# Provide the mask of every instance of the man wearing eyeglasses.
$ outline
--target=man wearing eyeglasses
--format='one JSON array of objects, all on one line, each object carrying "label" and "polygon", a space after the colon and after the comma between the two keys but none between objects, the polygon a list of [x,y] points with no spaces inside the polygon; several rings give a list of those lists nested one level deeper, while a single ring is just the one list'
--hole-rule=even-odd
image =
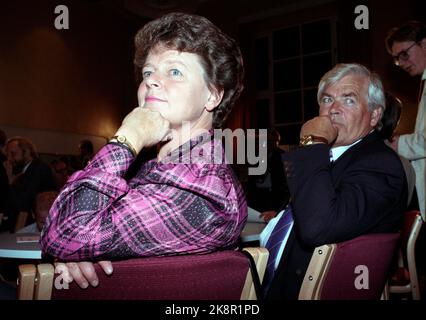
[{"label": "man wearing eyeglasses", "polygon": [[392,142],[392,147],[402,156],[410,160],[416,172],[416,188],[420,211],[424,221],[426,212],[425,182],[426,178],[426,89],[424,85],[426,77],[426,24],[416,21],[411,21],[399,27],[394,28],[390,30],[386,39],[386,46],[388,51],[393,57],[394,64],[400,67],[412,76],[422,76],[417,117],[415,126],[414,133],[395,136]]}]

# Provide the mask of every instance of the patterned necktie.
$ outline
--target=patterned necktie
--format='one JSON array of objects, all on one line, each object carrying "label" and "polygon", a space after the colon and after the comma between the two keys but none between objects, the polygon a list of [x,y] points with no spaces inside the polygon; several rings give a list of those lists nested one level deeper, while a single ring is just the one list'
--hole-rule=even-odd
[{"label": "patterned necktie", "polygon": [[265,246],[269,252],[268,264],[267,265],[265,277],[263,284],[266,292],[270,285],[274,276],[275,270],[275,265],[278,253],[282,243],[289,231],[291,225],[293,221],[293,217],[291,207],[291,205],[289,204],[278,221],[273,230]]}]

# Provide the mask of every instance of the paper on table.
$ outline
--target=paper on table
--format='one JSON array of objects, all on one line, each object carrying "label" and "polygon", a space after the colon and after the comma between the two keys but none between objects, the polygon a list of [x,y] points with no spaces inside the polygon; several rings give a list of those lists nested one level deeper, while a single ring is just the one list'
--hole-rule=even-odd
[{"label": "paper on table", "polygon": [[40,238],[40,236],[39,235],[35,235],[33,236],[18,236],[16,239],[17,243],[28,243],[39,242]]},{"label": "paper on table", "polygon": [[265,223],[264,219],[259,217],[261,213],[261,212],[258,211],[250,207],[248,207],[248,217],[247,222],[254,222],[261,223]]}]

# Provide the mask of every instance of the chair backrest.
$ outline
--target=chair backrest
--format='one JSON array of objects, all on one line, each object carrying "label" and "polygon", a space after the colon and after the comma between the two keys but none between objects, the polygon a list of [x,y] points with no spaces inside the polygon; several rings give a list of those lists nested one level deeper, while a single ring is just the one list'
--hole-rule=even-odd
[{"label": "chair backrest", "polygon": [[410,254],[414,254],[415,245],[421,229],[423,222],[420,211],[414,210],[413,211],[409,211],[404,214],[403,225],[401,231],[401,244],[402,250],[407,259]]},{"label": "chair backrest", "polygon": [[316,248],[313,255],[304,278],[299,295],[299,299],[306,300],[344,300],[357,299],[368,300],[375,299],[379,300],[384,289],[389,274],[391,263],[395,253],[399,237],[399,233],[386,234],[382,233],[365,235],[343,242],[335,244],[327,244]]},{"label": "chair backrest", "polygon": [[404,216],[403,225],[401,231],[400,254],[398,265],[390,283],[390,292],[392,293],[403,294],[411,292],[412,298],[415,300],[420,300],[420,290],[419,286],[415,254],[416,243],[422,227],[424,223],[420,211],[414,210],[405,213]]},{"label": "chair backrest", "polygon": [[[257,299],[249,266],[249,259],[242,252],[228,250],[204,255],[193,255],[140,258],[113,262],[113,274],[107,277],[99,266],[94,265],[99,279],[99,285],[95,288],[80,289],[75,282],[71,283],[67,290],[59,274],[53,275],[53,266],[49,264],[42,264],[37,267],[33,297],[37,299],[57,299],[90,300],[94,299],[133,300],[221,300]],[[260,280],[262,281],[268,257],[268,251],[264,248],[247,248],[247,251],[251,254],[256,265]],[[28,299],[31,293],[24,295],[18,288],[18,294]],[[26,285],[20,280],[19,288]]]},{"label": "chair backrest", "polygon": [[[32,209],[33,214],[36,221],[41,218],[38,217],[43,216],[43,221],[47,217],[49,210],[59,193],[60,192],[54,191],[45,191],[37,193]],[[30,214],[26,211],[20,211],[16,219],[15,226],[15,232],[17,232],[26,226]]]}]

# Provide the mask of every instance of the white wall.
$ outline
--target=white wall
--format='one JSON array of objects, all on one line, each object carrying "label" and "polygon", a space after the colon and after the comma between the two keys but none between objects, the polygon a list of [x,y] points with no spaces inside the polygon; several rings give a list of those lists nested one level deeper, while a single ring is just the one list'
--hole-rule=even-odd
[{"label": "white wall", "polygon": [[22,128],[2,125],[0,123],[0,128],[5,132],[8,138],[15,136],[21,136],[29,139],[34,143],[39,153],[43,153],[63,155],[70,155],[77,154],[78,150],[77,148],[80,141],[84,139],[88,139],[92,141],[95,153],[107,142],[107,138],[98,136],[69,133],[26,128]]}]

